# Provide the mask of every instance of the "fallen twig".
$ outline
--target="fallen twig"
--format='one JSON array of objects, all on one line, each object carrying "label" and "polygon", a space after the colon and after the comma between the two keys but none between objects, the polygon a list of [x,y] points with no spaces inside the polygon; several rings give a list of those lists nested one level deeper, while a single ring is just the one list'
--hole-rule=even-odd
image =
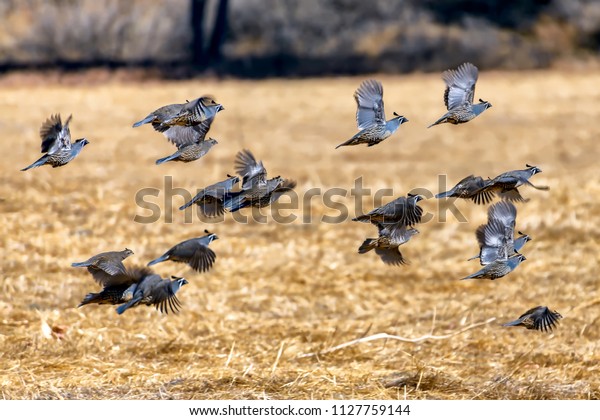
[{"label": "fallen twig", "polygon": [[489,324],[497,319],[493,317],[485,321],[469,325],[459,330],[443,335],[438,335],[428,334],[415,338],[408,338],[386,333],[380,333],[356,339],[321,351],[301,354],[295,358],[304,358],[331,353],[341,349],[349,347],[358,344],[383,339],[388,339],[410,343],[416,343],[430,339],[433,340],[441,340],[450,338],[477,327]]}]

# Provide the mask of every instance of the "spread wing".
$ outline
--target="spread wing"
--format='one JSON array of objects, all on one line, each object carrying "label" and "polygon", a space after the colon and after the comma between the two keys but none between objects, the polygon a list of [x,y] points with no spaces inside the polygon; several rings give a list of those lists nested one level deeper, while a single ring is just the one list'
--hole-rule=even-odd
[{"label": "spread wing", "polygon": [[380,256],[381,259],[385,264],[397,266],[407,264],[407,261],[403,257],[402,253],[400,251],[398,247],[392,249],[388,248],[375,248],[375,253]]},{"label": "spread wing", "polygon": [[172,313],[176,313],[181,309],[181,304],[171,286],[171,281],[167,279],[161,279],[152,285],[151,293],[152,297],[152,304],[163,313],[168,314],[170,309]]},{"label": "spread wing", "polygon": [[113,276],[121,273],[125,273],[126,271],[125,267],[121,261],[117,261],[108,259],[101,258],[95,265],[103,271],[108,274]]},{"label": "spread wing", "polygon": [[42,140],[41,147],[41,152],[52,154],[59,150],[71,150],[71,137],[69,127],[72,115],[70,115],[63,126],[60,115],[56,114],[49,117],[41,126],[39,133]]},{"label": "spread wing", "polygon": [[266,177],[267,173],[262,161],[257,161],[251,151],[245,149],[237,153],[234,163],[234,167],[236,171],[242,178],[242,190],[258,184],[264,184],[266,181]]},{"label": "spread wing", "polygon": [[529,199],[525,199],[516,188],[512,188],[507,190],[501,191],[499,193],[500,198],[504,200],[519,202],[525,202],[529,201]]},{"label": "spread wing", "polygon": [[506,236],[508,241],[508,245],[513,246],[514,238],[514,227],[515,229],[517,211],[515,206],[511,203],[506,201],[502,201],[491,206],[488,211],[488,221],[496,220],[504,226],[506,230]]},{"label": "spread wing", "polygon": [[207,217],[215,217],[223,215],[225,213],[225,209],[223,203],[223,195],[220,195],[220,199],[211,195],[210,192],[205,194],[201,200],[196,202],[200,209],[203,214]]},{"label": "spread wing", "polygon": [[162,133],[167,137],[167,139],[174,144],[180,149],[184,147],[204,140],[214,118],[212,118],[202,122],[201,124],[193,126],[172,126]]},{"label": "spread wing", "polygon": [[385,116],[383,98],[383,90],[381,82],[372,79],[363,81],[362,83],[356,91],[354,97],[357,103],[357,109],[356,118],[359,130],[362,130],[375,124],[385,124]]},{"label": "spread wing", "polygon": [[508,229],[499,221],[494,219],[486,224],[479,227],[476,232],[476,236],[480,247],[480,259],[481,265],[486,265],[498,260],[507,260],[509,255],[512,253],[508,246],[514,246],[511,241],[510,245],[507,237],[508,235]]},{"label": "spread wing", "polygon": [[154,274],[152,270],[145,267],[138,267],[130,269],[126,269],[113,275],[110,274],[101,269],[91,265],[88,269],[96,282],[105,287],[120,285],[130,285],[139,282],[146,277]]},{"label": "spread wing", "polygon": [[194,269],[199,272],[208,271],[212,266],[216,259],[216,255],[213,250],[206,246],[202,245],[196,250],[191,259],[189,263]]},{"label": "spread wing", "polygon": [[472,105],[474,96],[475,87],[478,77],[478,69],[472,63],[464,63],[455,70],[447,70],[443,72],[442,77],[447,87],[444,94],[444,101],[448,111],[465,105]]},{"label": "spread wing", "polygon": [[539,307],[534,309],[527,312],[533,312],[532,314],[534,329],[541,331],[547,332],[551,332],[556,325],[562,317],[559,313],[555,311],[551,311],[548,307]]}]

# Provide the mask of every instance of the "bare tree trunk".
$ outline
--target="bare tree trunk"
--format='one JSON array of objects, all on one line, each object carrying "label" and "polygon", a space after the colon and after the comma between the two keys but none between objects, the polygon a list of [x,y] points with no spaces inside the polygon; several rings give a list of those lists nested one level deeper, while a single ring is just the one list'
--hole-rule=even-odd
[{"label": "bare tree trunk", "polygon": [[207,54],[209,58],[210,63],[214,64],[219,62],[222,56],[221,48],[225,38],[228,27],[228,0],[220,0],[217,11],[211,39]]},{"label": "bare tree trunk", "polygon": [[206,0],[191,0],[191,24],[193,33],[192,50],[192,61],[194,65],[199,66],[205,65],[207,60],[206,59],[204,48],[204,40],[203,31]]}]

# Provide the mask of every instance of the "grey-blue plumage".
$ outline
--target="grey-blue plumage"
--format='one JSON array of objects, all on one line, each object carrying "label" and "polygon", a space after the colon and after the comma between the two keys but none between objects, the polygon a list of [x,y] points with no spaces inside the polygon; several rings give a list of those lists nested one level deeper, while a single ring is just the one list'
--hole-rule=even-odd
[{"label": "grey-blue plumage", "polygon": [[282,178],[278,176],[272,179],[267,180],[264,185],[256,185],[246,190],[242,190],[238,192],[231,192],[227,194],[223,204],[224,208],[230,212],[238,211],[243,208],[250,207],[261,208],[269,206],[280,198],[285,193],[292,190],[297,186],[296,181]]},{"label": "grey-blue plumage", "polygon": [[505,276],[515,270],[522,261],[526,260],[525,255],[517,254],[505,260],[497,260],[485,265],[482,269],[475,273],[466,277],[462,278],[462,280],[467,279],[487,279],[494,280]]},{"label": "grey-blue plumage", "polygon": [[479,99],[479,103],[473,105],[475,87],[478,77],[478,69],[472,63],[464,63],[455,70],[447,70],[443,72],[442,77],[446,85],[446,89],[444,95],[444,104],[449,111],[427,128],[444,123],[459,124],[468,122],[479,115],[484,111],[492,106],[489,102]]},{"label": "grey-blue plumage", "polygon": [[267,172],[262,162],[257,160],[249,149],[243,149],[237,153],[234,162],[234,168],[236,172],[242,179],[241,188],[245,190],[257,185],[266,183],[267,179]]},{"label": "grey-blue plumage", "polygon": [[187,203],[180,207],[181,211],[194,204],[198,205],[203,214],[208,217],[214,217],[222,215],[225,211],[223,203],[227,195],[239,181],[239,177],[228,175],[227,179],[216,183],[202,189]]},{"label": "grey-blue plumage", "polygon": [[191,162],[201,158],[209,152],[213,146],[217,145],[218,141],[212,138],[206,139],[206,136],[214,120],[214,116],[196,125],[190,126],[174,126],[170,127],[163,133],[168,140],[177,146],[178,150],[171,155],[156,161],[157,165],[170,161]]},{"label": "grey-blue plumage", "polygon": [[445,192],[439,193],[435,197],[439,199],[453,197],[465,199],[470,199],[477,204],[487,204],[493,199],[494,193],[490,191],[486,191],[485,188],[490,180],[485,180],[479,176],[469,175],[461,180],[451,189]]},{"label": "grey-blue plumage", "polygon": [[563,316],[556,311],[551,310],[545,306],[538,306],[528,310],[516,320],[501,325],[504,326],[522,326],[528,329],[532,329],[545,332],[551,332]]},{"label": "grey-blue plumage", "polygon": [[145,267],[137,267],[125,269],[107,270],[115,274],[110,274],[95,265],[89,265],[88,270],[92,275],[94,280],[104,288],[98,293],[88,293],[78,307],[89,304],[95,303],[100,305],[105,304],[117,305],[127,302],[132,299],[136,284],[140,282],[147,276],[154,275],[153,271]]},{"label": "grey-blue plumage", "polygon": [[358,254],[363,254],[373,250],[381,259],[385,264],[392,265],[403,265],[407,263],[400,250],[399,247],[409,241],[415,235],[419,233],[418,229],[408,228],[405,226],[377,224],[378,230],[378,238],[367,238],[358,249]]},{"label": "grey-blue plumage", "polygon": [[71,136],[69,126],[72,116],[68,117],[63,126],[60,115],[56,114],[48,118],[42,125],[40,129],[40,136],[42,139],[41,152],[46,154],[32,164],[20,171],[26,171],[32,168],[38,167],[46,164],[55,167],[64,166],[79,155],[85,145],[89,144],[89,141],[85,138],[78,139],[71,144]]},{"label": "grey-blue plumage", "polygon": [[217,140],[211,138],[206,140],[184,146],[179,149],[171,155],[164,158],[158,159],[156,162],[157,165],[170,161],[191,162],[199,159],[205,155],[210,151],[212,147],[218,144]]},{"label": "grey-blue plumage", "polygon": [[494,193],[499,195],[503,200],[524,202],[529,200],[522,197],[518,189],[519,186],[527,185],[539,190],[549,190],[549,186],[536,186],[528,180],[534,175],[542,172],[539,167],[526,164],[526,169],[509,171],[501,174],[488,182],[483,191]]},{"label": "grey-blue plumage", "polygon": [[122,251],[114,251],[104,252],[93,256],[85,261],[71,264],[72,267],[85,267],[93,276],[98,283],[103,284],[107,281],[111,281],[110,277],[126,273],[126,269],[122,262],[124,260],[133,254],[133,251],[127,248]]},{"label": "grey-blue plumage", "polygon": [[357,217],[351,220],[362,222],[370,222],[376,224],[395,224],[399,226],[412,226],[421,222],[422,215],[423,211],[421,207],[416,203],[424,198],[422,196],[409,193],[406,197],[400,197],[383,206],[375,209],[366,214]]},{"label": "grey-blue plumage", "polygon": [[172,277],[173,280],[163,279],[158,275],[154,274],[145,277],[138,283],[136,283],[132,291],[133,293],[132,299],[116,308],[116,310],[119,315],[123,314],[128,309],[143,304],[148,306],[153,305],[163,313],[168,313],[169,309],[174,313],[178,312],[181,308],[181,304],[176,295],[180,288],[189,283],[186,279],[178,277]]},{"label": "grey-blue plumage", "polygon": [[355,145],[364,143],[369,147],[376,145],[389,137],[396,132],[400,125],[408,121],[408,119],[394,112],[394,117],[386,122],[383,99],[383,88],[381,82],[374,80],[364,80],[354,94],[357,105],[356,119],[359,132],[350,139],[336,147],[336,149],[343,146]]},{"label": "grey-blue plumage", "polygon": [[151,113],[143,119],[133,124],[134,128],[150,122],[156,131],[163,132],[174,126],[183,126],[187,127],[199,125],[204,121],[214,117],[219,111],[224,110],[223,106],[217,103],[213,97],[207,95],[182,104],[172,104],[161,107]]},{"label": "grey-blue plumage", "polygon": [[260,208],[268,206],[278,199],[285,193],[292,190],[296,185],[295,180],[289,180],[279,176],[267,180],[267,172],[262,162],[257,160],[250,150],[245,149],[237,153],[234,163],[234,167],[237,174],[242,178],[240,191],[231,191],[226,194],[223,200],[223,208],[228,211],[234,212],[246,207],[255,207]]},{"label": "grey-blue plumage", "polygon": [[516,223],[517,209],[511,202],[502,201],[489,207],[488,212],[488,222],[478,227],[476,234],[477,239],[480,249],[479,255],[469,259],[479,258],[482,265],[486,265],[497,260],[505,260],[509,257],[517,253],[524,246],[527,241],[532,240],[529,236],[519,232],[521,236],[514,240],[514,231]]},{"label": "grey-blue plumage", "polygon": [[201,272],[210,270],[216,258],[216,254],[209,248],[209,244],[214,240],[218,239],[218,235],[205,230],[206,235],[202,237],[194,238],[184,241],[174,246],[161,256],[151,261],[146,265],[150,266],[161,262],[168,261],[179,262],[188,264],[196,271]]}]

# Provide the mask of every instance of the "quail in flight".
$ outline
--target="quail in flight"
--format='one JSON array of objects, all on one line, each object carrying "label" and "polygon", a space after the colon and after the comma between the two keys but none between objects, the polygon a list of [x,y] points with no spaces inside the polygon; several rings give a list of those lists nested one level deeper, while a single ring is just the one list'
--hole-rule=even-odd
[{"label": "quail in flight", "polygon": [[469,279],[485,279],[494,280],[505,276],[515,270],[518,265],[523,261],[526,260],[525,256],[521,254],[516,254],[504,260],[496,260],[486,265],[479,271],[462,279],[462,280]]},{"label": "quail in flight", "polygon": [[218,239],[218,235],[205,230],[206,235],[202,237],[194,238],[184,241],[174,246],[161,256],[151,261],[146,265],[150,266],[165,261],[181,262],[187,264],[198,272],[209,271],[217,257],[214,251],[209,248],[209,244],[214,240]]},{"label": "quail in flight", "polygon": [[361,144],[365,144],[369,147],[376,145],[389,137],[396,132],[400,125],[408,121],[408,119],[393,112],[394,117],[386,122],[383,99],[383,88],[381,82],[374,80],[364,80],[354,94],[357,105],[356,119],[359,132],[350,139],[336,147],[348,146]]},{"label": "quail in flight", "polygon": [[206,187],[199,191],[194,198],[179,208],[181,211],[194,204],[198,205],[203,215],[209,217],[214,217],[223,215],[225,211],[224,206],[225,197],[239,181],[239,177],[227,175],[229,178]]},{"label": "quail in flight", "polygon": [[215,117],[218,112],[224,109],[222,105],[217,103],[213,97],[209,96],[203,96],[192,101],[181,104],[172,104],[164,106],[154,111],[143,119],[133,124],[134,128],[150,122],[155,130],[163,133],[173,126],[182,126],[186,127],[198,125],[204,121]]},{"label": "quail in flight", "polygon": [[547,306],[537,306],[527,311],[516,320],[501,325],[504,326],[522,326],[528,329],[532,329],[545,332],[551,332],[563,316],[556,311],[552,311]]},{"label": "quail in flight", "polygon": [[169,128],[163,133],[167,138],[171,142],[177,146],[178,150],[171,155],[157,160],[156,163],[158,165],[170,161],[191,162],[199,159],[208,153],[212,147],[219,143],[213,138],[206,139],[206,135],[215,117],[202,121],[199,125],[189,127],[175,126]]},{"label": "quail in flight", "polygon": [[385,226],[380,223],[376,223],[378,228],[379,233],[378,238],[367,238],[359,248],[358,253],[363,254],[373,250],[381,259],[385,264],[392,265],[402,265],[407,263],[402,254],[399,247],[409,241],[412,237],[420,232],[414,228],[408,228],[404,226],[391,225]]},{"label": "quail in flight", "polygon": [[412,226],[421,222],[422,215],[423,211],[421,207],[416,203],[424,198],[422,196],[409,193],[406,197],[400,197],[383,206],[377,208],[366,214],[357,217],[351,220],[362,222],[380,223],[385,225],[390,224],[395,224],[399,226]]},{"label": "quail in flight", "polygon": [[486,191],[485,188],[488,184],[489,181],[483,180],[483,178],[479,176],[469,175],[461,180],[451,189],[445,192],[440,193],[435,196],[437,199],[455,197],[465,199],[470,199],[477,204],[487,204],[493,199],[494,193],[490,191]]},{"label": "quail in flight", "polygon": [[72,263],[72,267],[85,267],[94,277],[98,282],[102,283],[101,278],[104,276],[114,276],[125,273],[126,269],[122,262],[124,260],[133,254],[133,251],[127,248],[122,251],[114,251],[104,252],[91,257],[87,261],[76,263]]},{"label": "quail in flight", "polygon": [[163,313],[168,314],[170,308],[172,313],[176,313],[181,309],[181,304],[176,295],[180,288],[189,282],[184,278],[172,276],[172,280],[166,279],[162,279],[158,274],[153,274],[144,277],[141,281],[135,284],[132,293],[132,298],[127,302],[117,307],[116,311],[120,315],[124,313],[127,309],[143,304],[148,306],[153,305]]},{"label": "quail in flight", "polygon": [[505,260],[518,253],[521,249],[531,238],[527,235],[519,232],[521,236],[515,239],[514,234],[517,211],[514,205],[509,202],[501,201],[489,207],[488,212],[488,223],[480,226],[476,231],[476,235],[480,250],[479,255],[471,258],[472,259],[479,258],[481,265],[486,265],[498,260]]},{"label": "quail in flight", "polygon": [[542,172],[540,168],[527,164],[526,165],[526,169],[520,170],[515,170],[503,173],[491,180],[487,181],[486,185],[481,191],[499,195],[501,199],[512,201],[525,202],[529,200],[522,197],[518,189],[521,185],[527,185],[539,190],[549,190],[549,186],[536,186],[528,180],[534,175]]},{"label": "quail in flight", "polygon": [[50,165],[53,167],[57,167],[65,165],[79,155],[85,145],[90,144],[86,138],[80,138],[71,144],[71,136],[69,126],[72,116],[68,117],[63,126],[59,113],[48,118],[42,125],[40,129],[40,136],[42,140],[41,147],[41,152],[46,154],[32,164],[20,171],[26,171],[30,169],[44,165]]},{"label": "quail in flight", "polygon": [[479,99],[479,103],[473,105],[475,87],[478,77],[478,69],[472,63],[464,63],[455,70],[447,70],[443,72],[442,77],[446,85],[446,89],[444,93],[444,102],[448,112],[427,128],[444,123],[459,124],[468,122],[479,115],[484,111],[492,106],[489,102]]}]

